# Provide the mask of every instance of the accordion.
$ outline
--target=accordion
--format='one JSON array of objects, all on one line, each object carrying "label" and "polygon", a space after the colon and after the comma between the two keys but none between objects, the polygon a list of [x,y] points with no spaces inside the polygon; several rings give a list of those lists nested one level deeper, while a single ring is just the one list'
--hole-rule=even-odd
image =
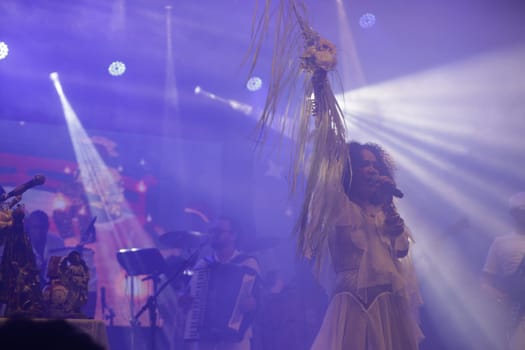
[{"label": "accordion", "polygon": [[193,304],[187,316],[184,333],[184,340],[233,341],[240,341],[253,320],[255,312],[242,312],[241,305],[243,299],[255,293],[258,280],[257,272],[252,268],[237,264],[251,257],[236,256],[237,263],[220,263],[207,261],[206,266],[195,268],[190,284],[190,294],[193,298]]}]

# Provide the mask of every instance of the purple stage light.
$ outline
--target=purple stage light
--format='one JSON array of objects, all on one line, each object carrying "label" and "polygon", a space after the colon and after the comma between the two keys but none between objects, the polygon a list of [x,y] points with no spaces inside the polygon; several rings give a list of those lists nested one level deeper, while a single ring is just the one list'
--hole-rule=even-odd
[{"label": "purple stage light", "polygon": [[254,92],[258,90],[262,87],[262,79],[256,76],[254,76],[249,79],[246,84],[246,88],[250,91]]},{"label": "purple stage light", "polygon": [[126,65],[121,61],[114,61],[109,65],[108,70],[109,74],[113,76],[120,76],[124,74],[126,70]]},{"label": "purple stage light", "polygon": [[360,18],[359,22],[361,27],[365,29],[371,28],[375,24],[376,20],[376,18],[374,14],[370,13],[364,13]]},{"label": "purple stage light", "polygon": [[8,46],[4,41],[0,42],[0,60],[4,59],[8,56],[9,50]]}]

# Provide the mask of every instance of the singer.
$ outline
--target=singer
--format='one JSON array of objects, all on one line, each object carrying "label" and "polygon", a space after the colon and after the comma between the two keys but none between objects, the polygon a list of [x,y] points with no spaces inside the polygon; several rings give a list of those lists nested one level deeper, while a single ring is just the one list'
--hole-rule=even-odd
[{"label": "singer", "polygon": [[[342,181],[330,187],[323,193],[317,193],[313,200],[311,218],[315,220],[316,204],[324,202],[319,195],[334,201],[334,213],[324,220],[323,228],[326,232],[325,244],[328,252],[314,255],[317,260],[328,261],[334,273],[333,289],[329,293],[332,297],[319,332],[312,346],[313,350],[371,350],[416,350],[422,335],[414,313],[420,303],[420,297],[409,253],[411,238],[403,220],[397,212],[392,198],[397,192],[394,179],[394,167],[390,157],[378,144],[347,143],[349,158],[343,172]],[[328,271],[321,266],[320,271]]]}]

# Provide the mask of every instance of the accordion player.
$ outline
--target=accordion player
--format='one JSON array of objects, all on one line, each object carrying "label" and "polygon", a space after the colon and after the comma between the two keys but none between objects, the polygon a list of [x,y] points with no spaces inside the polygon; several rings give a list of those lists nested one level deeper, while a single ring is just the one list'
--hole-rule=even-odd
[{"label": "accordion player", "polygon": [[259,267],[256,259],[252,256],[237,252],[227,263],[222,263],[211,257],[202,259],[194,269],[190,285],[190,295],[192,299],[192,305],[187,315],[184,333],[185,341],[210,342],[230,342],[234,343],[243,341],[251,337],[251,326],[255,313],[255,309],[247,310],[244,304],[247,299],[257,297],[259,286]]}]

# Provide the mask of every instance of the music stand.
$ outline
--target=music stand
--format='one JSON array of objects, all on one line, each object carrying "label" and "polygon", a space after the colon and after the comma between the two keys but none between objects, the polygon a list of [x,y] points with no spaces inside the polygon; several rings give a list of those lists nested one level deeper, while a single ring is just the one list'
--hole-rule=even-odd
[{"label": "music stand", "polygon": [[167,286],[177,278],[181,276],[187,269],[195,265],[202,249],[206,243],[202,243],[198,248],[194,250],[190,257],[189,257],[181,263],[176,270],[170,273],[172,274],[167,274],[167,278],[158,289],[159,290],[155,289],[155,293],[149,297],[147,302],[135,316],[134,314],[134,320],[136,320],[148,309],[150,313],[150,327],[151,343],[150,350],[156,350],[155,334],[156,326],[156,314],[157,298]]},{"label": "music stand", "polygon": [[117,254],[117,259],[120,265],[126,272],[128,276],[147,275],[157,275],[164,272],[166,268],[164,259],[157,248],[145,248],[141,249],[135,248],[129,249],[120,249]]},{"label": "music stand", "polygon": [[[150,275],[145,279],[152,279],[153,283],[153,295],[156,299],[158,280],[158,275],[166,271],[166,264],[164,259],[157,248],[132,248],[130,249],[120,249],[117,254],[117,259],[121,267],[126,271],[127,275],[132,277],[130,285],[130,310],[132,331],[131,348],[134,349],[135,328],[138,324],[138,318],[135,314],[134,307],[134,281],[133,276],[144,275]],[[149,297],[147,305],[151,306],[150,315],[151,331],[153,334],[156,327],[156,302],[151,301]]]}]

